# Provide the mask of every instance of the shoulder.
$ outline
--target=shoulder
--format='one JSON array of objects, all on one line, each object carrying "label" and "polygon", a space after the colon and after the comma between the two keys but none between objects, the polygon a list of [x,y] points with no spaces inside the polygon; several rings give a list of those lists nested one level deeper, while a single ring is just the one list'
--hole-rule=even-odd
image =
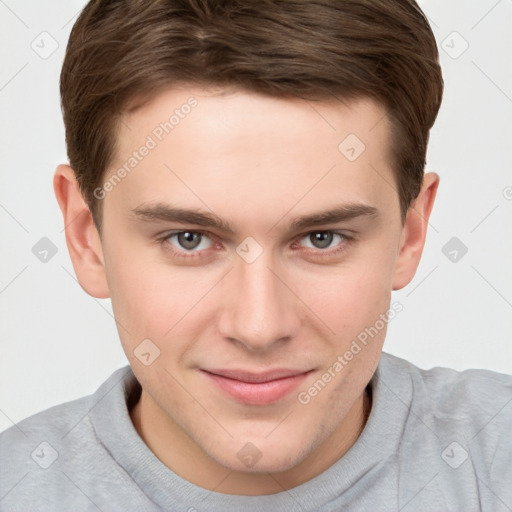
[{"label": "shoulder", "polygon": [[502,503],[512,503],[512,494],[510,483],[512,476],[512,439],[510,432],[512,421],[512,376],[487,370],[475,369],[460,371],[440,367],[424,370],[404,360],[384,353],[379,368],[379,378],[383,380],[389,393],[387,403],[400,422],[396,429],[401,433],[396,458],[401,468],[402,488],[410,488],[412,497],[416,491],[415,482],[407,479],[426,481],[432,492],[422,494],[430,499],[435,491],[442,502],[462,503],[465,499],[469,508],[475,503],[485,504],[485,510],[501,507]]},{"label": "shoulder", "polygon": [[60,439],[73,438],[68,436],[80,425],[97,403],[100,401],[118,385],[123,389],[123,385],[132,375],[130,368],[126,366],[115,371],[93,394],[51,407],[24,419],[6,430],[0,433],[0,442],[3,449],[8,451],[2,451],[0,457],[4,457],[14,445],[25,444],[31,446],[30,442],[42,436],[58,437]]},{"label": "shoulder", "polygon": [[[31,416],[17,423],[0,434],[0,457],[3,463],[7,462],[10,466],[20,464],[24,465],[31,460],[33,456],[32,451],[38,447],[38,442],[48,445],[50,439],[59,439],[59,446],[66,440],[71,441],[74,437],[69,435],[87,415],[92,405],[92,395],[52,407]],[[39,462],[36,457],[35,462]]]},{"label": "shoulder", "polygon": [[436,367],[426,370],[420,368],[405,360],[383,352],[380,366],[385,377],[403,386],[407,382],[406,388],[410,390],[410,398],[417,409],[433,415],[439,418],[465,419],[473,422],[504,412],[503,419],[510,418],[512,414],[512,375],[509,375],[482,369],[471,369],[462,371],[441,367]]},{"label": "shoulder", "polygon": [[[62,489],[72,485],[73,474],[90,470],[100,473],[107,470],[107,463],[103,469],[96,461],[107,462],[109,458],[107,452],[97,437],[91,421],[91,410],[110,393],[109,400],[116,394],[123,397],[123,383],[131,374],[128,366],[113,373],[98,389],[94,394],[52,407],[27,418],[14,425],[0,434],[0,466],[2,470],[0,481],[0,493],[5,510],[18,510],[14,504],[29,504],[34,492],[38,494],[41,510],[45,510],[45,496],[49,505],[55,498],[56,489]],[[13,508],[6,506],[12,502]]]}]

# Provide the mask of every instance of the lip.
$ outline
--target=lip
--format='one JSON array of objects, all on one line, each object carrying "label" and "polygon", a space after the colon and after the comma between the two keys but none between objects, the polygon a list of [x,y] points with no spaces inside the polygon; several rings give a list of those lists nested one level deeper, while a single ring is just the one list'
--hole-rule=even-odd
[{"label": "lip", "polygon": [[222,391],[241,403],[252,405],[268,405],[277,401],[283,398],[300,385],[312,370],[306,371],[301,370],[279,369],[258,373],[250,372],[239,370],[201,370],[204,375]]}]

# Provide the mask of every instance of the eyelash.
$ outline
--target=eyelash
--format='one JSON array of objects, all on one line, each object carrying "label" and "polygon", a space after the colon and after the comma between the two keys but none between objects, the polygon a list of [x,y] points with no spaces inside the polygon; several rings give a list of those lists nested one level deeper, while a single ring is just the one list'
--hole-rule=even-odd
[{"label": "eyelash", "polygon": [[[331,249],[322,249],[302,248],[308,253],[313,253],[313,257],[320,259],[324,257],[331,257],[339,255],[345,252],[348,248],[355,240],[355,236],[347,235],[346,233],[333,230],[318,230],[305,233],[297,237],[293,244],[297,243],[304,238],[316,233],[327,233],[342,237],[342,241]],[[205,257],[201,253],[210,249],[205,249],[198,251],[180,251],[175,249],[169,242],[172,237],[184,233],[191,233],[212,239],[211,235],[206,232],[198,230],[181,230],[167,233],[157,239],[163,247],[175,257],[185,259],[192,259]],[[215,244],[214,239],[211,243]]]}]

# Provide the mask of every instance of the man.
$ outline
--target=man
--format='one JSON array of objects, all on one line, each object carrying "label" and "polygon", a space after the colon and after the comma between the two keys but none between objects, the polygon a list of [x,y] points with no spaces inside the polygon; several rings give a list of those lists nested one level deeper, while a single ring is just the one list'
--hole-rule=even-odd
[{"label": "man", "polygon": [[92,395],[30,417],[1,435],[2,476],[0,488],[1,510],[185,510],[254,511],[323,510],[506,510],[512,508],[509,428],[511,415],[512,379],[489,371],[422,370],[382,351],[388,321],[402,311],[390,294],[411,282],[419,262],[440,178],[424,171],[428,135],[441,103],[442,81],[435,41],[426,19],[413,1],[226,2],[173,0],[165,2],[89,2],[73,28],[60,80],[69,163],[58,167],[53,185],[64,217],[68,247],[80,285],[93,297],[111,298],[119,335],[130,366],[116,372]]}]

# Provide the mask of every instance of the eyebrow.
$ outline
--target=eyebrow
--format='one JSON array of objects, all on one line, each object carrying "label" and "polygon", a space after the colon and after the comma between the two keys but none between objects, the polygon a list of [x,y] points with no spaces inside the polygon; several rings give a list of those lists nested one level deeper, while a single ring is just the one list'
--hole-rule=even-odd
[{"label": "eyebrow", "polygon": [[234,234],[233,228],[225,221],[213,213],[174,207],[158,203],[159,204],[138,207],[132,210],[132,213],[138,218],[145,221],[158,221],[175,222],[185,224],[195,224],[205,227],[214,228],[229,233]]},{"label": "eyebrow", "polygon": [[332,224],[353,219],[359,217],[369,217],[374,218],[378,216],[378,211],[375,207],[363,204],[346,204],[327,210],[316,213],[301,216],[293,220],[290,224],[290,229],[294,231],[325,224]]},{"label": "eyebrow", "polygon": [[[183,224],[193,224],[209,228],[214,228],[227,233],[233,234],[236,232],[230,224],[212,212],[202,212],[195,210],[180,208],[164,204],[158,203],[157,204],[137,207],[132,210],[135,217],[144,221],[158,221],[175,222]],[[291,221],[288,227],[290,231],[298,231],[306,228],[346,221],[362,216],[367,217],[374,218],[378,216],[379,212],[377,208],[365,204],[351,203],[349,204],[341,205],[331,209],[300,216]]]}]

